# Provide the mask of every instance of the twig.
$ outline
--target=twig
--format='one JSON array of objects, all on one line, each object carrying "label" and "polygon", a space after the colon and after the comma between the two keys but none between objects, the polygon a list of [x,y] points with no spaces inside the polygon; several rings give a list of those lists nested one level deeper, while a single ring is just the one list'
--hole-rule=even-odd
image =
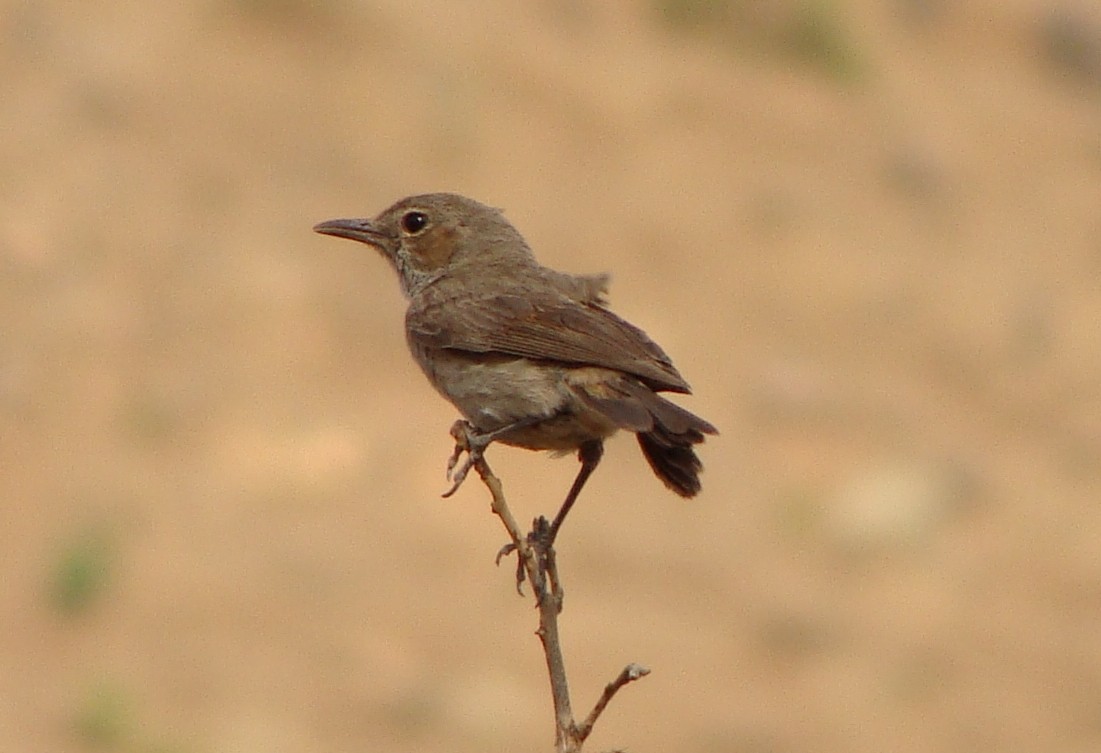
[{"label": "twig", "polygon": [[649,674],[649,669],[635,663],[631,663],[625,667],[617,678],[606,686],[601,696],[587,718],[577,729],[577,737],[583,742],[589,735],[593,727],[605,708],[620,688]]},{"label": "twig", "polygon": [[562,609],[563,593],[557,571],[554,548],[545,544],[548,524],[545,518],[537,518],[530,534],[523,534],[507,504],[500,481],[492,472],[484,458],[478,457],[473,464],[492,496],[491,511],[500,518],[511,540],[498,555],[498,563],[503,555],[515,550],[518,556],[517,587],[519,591],[525,577],[532,587],[539,612],[539,626],[537,633],[543,646],[550,680],[556,725],[556,753],[580,753],[582,745],[605,708],[620,688],[648,674],[649,670],[637,664],[629,664],[613,682],[609,683],[584,723],[578,726],[573,718],[565,666],[559,637],[557,619]]}]

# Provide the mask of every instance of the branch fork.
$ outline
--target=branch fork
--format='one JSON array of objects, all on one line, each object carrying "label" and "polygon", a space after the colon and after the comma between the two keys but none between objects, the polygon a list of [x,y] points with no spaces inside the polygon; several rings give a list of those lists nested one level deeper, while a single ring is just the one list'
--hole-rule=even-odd
[{"label": "branch fork", "polygon": [[607,705],[622,687],[649,674],[649,669],[633,663],[624,668],[616,678],[608,684],[587,717],[579,724],[574,720],[558,628],[558,616],[562,611],[564,594],[558,572],[553,540],[555,531],[545,517],[536,518],[530,533],[523,533],[507,504],[501,482],[492,472],[481,452],[484,447],[473,447],[466,441],[469,434],[458,427],[461,422],[456,422],[451,434],[456,439],[456,448],[449,465],[449,476],[461,454],[466,451],[468,456],[453,487],[444,497],[454,493],[471,467],[476,470],[492,496],[491,511],[501,520],[511,540],[497,554],[497,563],[513,552],[517,557],[516,586],[520,595],[525,579],[531,586],[539,614],[539,626],[536,633],[542,643],[550,680],[556,727],[556,753],[579,753]]}]

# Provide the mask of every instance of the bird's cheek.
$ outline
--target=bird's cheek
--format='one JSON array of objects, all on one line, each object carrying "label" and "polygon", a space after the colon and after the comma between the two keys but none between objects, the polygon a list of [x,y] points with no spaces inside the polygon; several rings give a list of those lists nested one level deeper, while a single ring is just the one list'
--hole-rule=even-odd
[{"label": "bird's cheek", "polygon": [[429,271],[446,266],[450,261],[455,248],[454,230],[441,228],[422,239],[414,255],[415,264],[422,270]]}]

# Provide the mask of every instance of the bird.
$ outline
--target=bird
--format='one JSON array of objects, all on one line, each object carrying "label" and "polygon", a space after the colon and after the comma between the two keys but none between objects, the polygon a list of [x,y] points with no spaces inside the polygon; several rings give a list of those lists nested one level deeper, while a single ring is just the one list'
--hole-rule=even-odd
[{"label": "bird", "polygon": [[[540,265],[524,238],[499,210],[455,193],[430,193],[405,197],[372,218],[326,220],[312,227],[319,234],[357,241],[377,250],[396,272],[408,304],[404,321],[408,349],[428,380],[464,417],[452,428],[457,444],[446,474],[455,483],[444,496],[452,495],[491,442],[560,454],[576,452],[581,466],[548,532],[550,544],[603,455],[603,442],[620,430],[633,432],[653,473],[671,490],[685,499],[700,493],[702,464],[693,448],[718,431],[713,425],[657,393],[691,393],[669,356],[642,331],[611,311],[606,298],[609,275],[571,275]],[[461,468],[454,469],[462,450],[469,456]]]}]

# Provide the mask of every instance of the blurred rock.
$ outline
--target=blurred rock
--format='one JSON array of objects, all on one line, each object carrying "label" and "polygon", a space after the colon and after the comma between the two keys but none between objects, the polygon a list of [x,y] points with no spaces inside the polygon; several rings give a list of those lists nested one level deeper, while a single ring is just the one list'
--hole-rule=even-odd
[{"label": "blurred rock", "polygon": [[887,463],[855,474],[840,490],[828,518],[827,529],[834,541],[845,548],[854,551],[883,549],[901,545],[921,543],[931,535],[959,508],[967,488],[966,479],[959,469],[948,463],[934,463],[909,460]]},{"label": "blurred rock", "polygon": [[1040,34],[1045,56],[1057,71],[1092,86],[1101,86],[1101,19],[1089,15],[1082,8],[1060,7],[1049,11],[1042,22]]},{"label": "blurred rock", "polygon": [[945,12],[946,3],[942,0],[896,0],[897,11],[902,20],[914,26],[927,26],[941,19]]},{"label": "blurred rock", "polygon": [[902,195],[914,199],[931,200],[937,197],[943,190],[945,182],[945,168],[930,150],[914,146],[904,146],[896,149],[887,155],[883,167],[884,180],[888,186]]}]

